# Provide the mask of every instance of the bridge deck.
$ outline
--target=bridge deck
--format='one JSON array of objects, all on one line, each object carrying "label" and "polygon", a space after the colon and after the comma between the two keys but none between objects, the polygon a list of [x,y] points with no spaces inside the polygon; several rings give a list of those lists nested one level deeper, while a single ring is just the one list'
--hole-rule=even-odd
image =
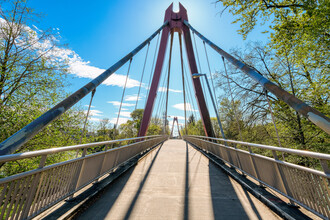
[{"label": "bridge deck", "polygon": [[280,218],[263,204],[252,196],[233,180],[226,175],[199,152],[192,147],[181,140],[168,140],[161,147],[156,149],[134,167],[112,184],[98,200],[79,216],[79,219],[189,219],[277,219]]}]

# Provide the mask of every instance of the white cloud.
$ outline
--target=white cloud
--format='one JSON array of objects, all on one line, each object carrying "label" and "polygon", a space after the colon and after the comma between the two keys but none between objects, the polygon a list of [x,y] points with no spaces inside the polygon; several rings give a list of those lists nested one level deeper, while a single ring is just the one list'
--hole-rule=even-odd
[{"label": "white cloud", "polygon": [[130,109],[125,108],[121,108],[122,111],[128,111]]},{"label": "white cloud", "polygon": [[[96,67],[92,66],[89,61],[85,61],[77,54],[74,51],[70,50],[72,54],[64,55],[62,56],[69,60],[69,72],[72,74],[77,76],[81,78],[86,78],[93,79],[95,78],[105,71],[105,69],[103,69]],[[103,84],[111,86],[115,86],[124,87],[125,85],[126,75],[116,74],[118,73],[113,73],[110,77],[103,82]],[[140,84],[140,82],[129,77],[128,78],[126,86],[128,88],[138,87]]]},{"label": "white cloud", "polygon": [[[125,117],[132,117],[130,116],[131,112],[129,112],[121,111],[120,114],[120,116]],[[118,115],[118,111],[116,114]]]},{"label": "white cloud", "polygon": [[[184,103],[180,103],[173,105],[173,107],[180,110],[184,110]],[[197,110],[193,109],[191,105],[189,104],[191,103],[186,103],[186,110],[189,111],[193,111],[197,112]]]},{"label": "white cloud", "polygon": [[91,121],[99,122],[103,119],[96,118],[95,118],[92,117],[87,120]]},{"label": "white cloud", "polygon": [[[32,50],[36,51],[37,54],[42,55],[49,60],[60,62],[64,61],[68,62],[68,72],[73,75],[82,78],[94,79],[95,78],[105,71],[105,69],[99,68],[91,65],[89,61],[84,60],[74,51],[70,49],[56,46],[55,45],[61,38],[58,27],[52,30],[56,31],[53,36],[49,38],[45,38],[41,40],[40,37],[44,32],[34,25],[31,27],[25,25],[21,28],[28,34],[26,36],[16,39],[16,44],[23,47],[29,46]],[[110,77],[103,82],[104,85],[124,87],[126,76],[121,74],[113,73]],[[129,77],[128,76],[127,84],[127,88],[131,88],[140,86],[140,82]],[[0,18],[0,25],[7,25],[4,19]],[[0,38],[4,38],[4,33],[0,33]]]},{"label": "white cloud", "polygon": [[[118,121],[118,125],[125,123],[130,119],[128,118],[122,118],[120,117]],[[110,120],[110,124],[111,123],[115,124],[117,122],[117,118],[113,118]]]},{"label": "white cloud", "polygon": [[[138,95],[136,94],[132,95],[129,95],[125,96],[125,101],[136,101],[138,99]],[[139,96],[139,100],[141,100],[141,96]]]},{"label": "white cloud", "polygon": [[[120,102],[118,101],[108,101],[107,103],[113,104],[115,106],[120,106]],[[122,106],[131,107],[129,106],[133,106],[136,104],[126,103],[122,103]]]},{"label": "white cloud", "polygon": [[[102,116],[102,113],[104,113],[98,110],[90,110],[89,115],[90,116],[96,116],[97,117]],[[87,110],[84,112],[87,113]]]},{"label": "white cloud", "polygon": [[[83,105],[88,108],[90,106],[88,105]],[[95,106],[91,105],[91,108],[95,108]]]},{"label": "white cloud", "polygon": [[[158,90],[158,92],[166,92],[167,90],[167,88],[165,87],[159,87]],[[170,92],[181,93],[182,93],[182,90],[169,89]]]}]

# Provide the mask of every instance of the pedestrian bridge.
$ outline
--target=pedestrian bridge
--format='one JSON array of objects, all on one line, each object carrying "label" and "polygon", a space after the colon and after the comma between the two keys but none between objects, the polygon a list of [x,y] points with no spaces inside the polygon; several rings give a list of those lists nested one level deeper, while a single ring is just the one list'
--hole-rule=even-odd
[{"label": "pedestrian bridge", "polygon": [[[72,146],[9,155],[0,157],[1,163],[40,158],[39,168],[0,179],[1,195],[1,219],[69,219],[73,218],[84,219],[245,219],[273,219],[277,218],[296,219],[314,219],[319,217],[326,219],[329,215],[329,174],[324,172],[286,162],[276,157],[282,153],[318,159],[321,163],[329,162],[330,156],[326,154],[316,153],[229,140],[197,136],[183,136],[183,139],[168,139],[168,136],[148,136]],[[72,157],[62,162],[53,164],[45,164],[47,158],[65,152]],[[254,153],[262,150],[272,152],[273,158]]]},{"label": "pedestrian bridge", "polygon": [[[289,219],[303,219],[330,218],[330,171],[329,167],[330,155],[326,154],[258,144],[226,139],[219,115],[219,109],[215,103],[217,96],[212,80],[213,92],[209,83],[207,75],[197,68],[195,53],[199,64],[195,37],[191,38],[191,33],[199,37],[203,43],[211,81],[213,78],[206,48],[208,44],[222,59],[227,77],[226,64],[225,60],[243,73],[264,90],[260,95],[265,95],[278,141],[280,147],[280,138],[272,112],[268,92],[291,107],[297,118],[304,116],[321,132],[330,133],[330,119],[325,115],[266,78],[255,69],[221,49],[192,27],[188,21],[187,10],[179,3],[179,12],[173,12],[172,5],[166,10],[164,22],[155,32],[137,47],[94,79],[33,121],[0,143],[0,164],[14,163],[26,170],[21,173],[12,172],[0,179],[0,219],[69,219],[73,218],[90,219],[266,219],[282,218]],[[86,133],[86,126],[96,88],[126,63],[128,68],[116,122],[109,138],[116,139],[113,134],[119,131],[117,126],[119,121],[133,57],[146,47],[147,49],[135,106],[137,108],[150,42],[158,35],[148,87],[148,92],[143,110],[143,116],[135,133],[131,133],[128,139],[115,140],[20,153],[16,153],[26,143],[78,102],[91,93],[88,109],[80,137],[73,137],[81,142]],[[179,37],[184,115],[184,127],[179,128],[178,118],[174,117],[172,129],[176,120],[181,139],[173,140],[169,139],[168,112],[168,100],[173,40],[173,35],[177,32]],[[195,115],[198,108],[205,136],[194,136],[187,128],[187,110]],[[152,116],[161,123],[164,135],[146,136]],[[219,131],[215,132],[215,126],[211,120],[205,91],[207,87],[216,118]],[[239,118],[235,110],[233,94],[228,80],[228,92],[240,135],[242,140]],[[314,167],[305,167],[288,161],[300,157],[311,161]],[[184,65],[182,40],[184,41],[190,73],[189,77]],[[169,39],[170,44],[166,74],[161,78]],[[166,94],[160,96],[157,106],[155,101],[160,85],[165,85]],[[204,77],[208,87],[203,86],[200,77]],[[186,108],[194,105],[193,96],[198,107]],[[194,90],[194,95],[190,90],[191,86]]]},{"label": "pedestrian bridge", "polygon": [[79,219],[189,219],[256,219],[260,218],[265,219],[277,219],[279,217],[265,205],[256,199],[251,194],[223,172],[192,146],[182,140],[168,140],[153,151],[104,192],[101,198],[79,215]]}]

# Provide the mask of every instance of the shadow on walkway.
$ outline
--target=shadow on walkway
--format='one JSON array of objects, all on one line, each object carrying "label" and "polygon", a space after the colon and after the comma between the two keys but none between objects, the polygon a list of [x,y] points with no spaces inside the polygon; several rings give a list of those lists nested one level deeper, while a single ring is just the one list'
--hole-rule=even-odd
[{"label": "shadow on walkway", "polygon": [[140,183],[138,190],[137,190],[133,199],[130,204],[125,216],[124,219],[129,219],[130,216],[137,200],[146,181],[152,168],[157,157],[163,145],[163,142],[160,147],[158,149],[153,159],[152,160],[150,165],[144,176],[143,180]]},{"label": "shadow on walkway", "polygon": [[[89,212],[89,214],[85,215],[87,213],[82,213],[73,219],[89,219],[87,220],[96,219],[106,219],[108,214],[116,203],[117,199],[118,199],[130,178],[136,167],[130,169],[125,173],[106,188],[104,193],[94,200],[98,200],[94,204],[86,208],[90,209],[94,209],[98,211],[92,213],[91,217]],[[143,179],[140,184],[139,188],[136,193],[126,213],[125,219],[129,218],[132,211],[140,193],[151,169],[163,144],[161,144],[156,150],[155,148],[156,153],[153,157],[152,161]],[[144,158],[144,163],[146,162]],[[80,210],[83,211],[85,210]]]}]

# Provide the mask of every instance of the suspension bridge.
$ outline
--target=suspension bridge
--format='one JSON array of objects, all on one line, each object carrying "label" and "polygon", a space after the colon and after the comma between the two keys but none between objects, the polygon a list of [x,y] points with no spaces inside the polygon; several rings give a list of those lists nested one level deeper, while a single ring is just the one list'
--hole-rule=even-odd
[{"label": "suspension bridge", "polygon": [[[206,74],[200,73],[196,60],[195,35],[203,41],[203,45],[212,47],[228,65],[233,65],[253,80],[324,131],[330,135],[330,120],[323,114],[262,76],[253,68],[240,61],[213,43],[200,33],[189,23],[186,9],[180,3],[178,12],[173,12],[172,5],[166,10],[164,24],[135,49],[93,80],[0,144],[0,163],[35,160],[39,160],[39,166],[33,169],[0,179],[0,211],[1,219],[174,219],[314,219],[319,218],[326,219],[330,218],[330,197],[329,193],[330,173],[329,165],[330,155],[322,153],[292,149],[245,142],[241,140],[230,140],[225,137],[219,117],[217,117],[221,138],[217,137],[210,119],[209,109],[213,108],[218,112],[213,96],[216,96],[212,80],[213,91],[207,80]],[[85,126],[96,89],[99,85],[125,64],[129,64],[126,80],[127,81],[132,58],[145,47],[149,47],[150,43],[157,35],[157,59],[154,59],[151,83],[137,137],[19,153],[14,153],[49,124],[90,93],[91,97]],[[179,34],[184,103],[191,102],[195,96],[203,127],[206,136],[196,136],[187,133],[186,127],[179,129],[178,118],[174,117],[170,135],[166,135],[168,97],[173,39],[174,33]],[[152,114],[164,113],[164,135],[146,136]],[[285,161],[284,153],[291,156],[302,156],[318,162],[322,170],[313,169]],[[166,95],[162,96],[156,108],[155,103],[164,65],[168,40],[170,44],[169,60],[163,83],[167,85]],[[64,153],[73,156],[61,163],[48,164],[47,160],[50,156]],[[186,52],[190,75],[183,65],[183,41]],[[272,157],[257,154],[260,150],[269,151]],[[173,140],[175,122],[180,136]],[[206,91],[210,91],[211,103],[205,100]],[[200,80],[203,75],[206,79],[207,87]],[[122,104],[119,108],[117,127]],[[187,118],[185,105],[185,123]],[[125,93],[125,86],[121,102]]]}]

